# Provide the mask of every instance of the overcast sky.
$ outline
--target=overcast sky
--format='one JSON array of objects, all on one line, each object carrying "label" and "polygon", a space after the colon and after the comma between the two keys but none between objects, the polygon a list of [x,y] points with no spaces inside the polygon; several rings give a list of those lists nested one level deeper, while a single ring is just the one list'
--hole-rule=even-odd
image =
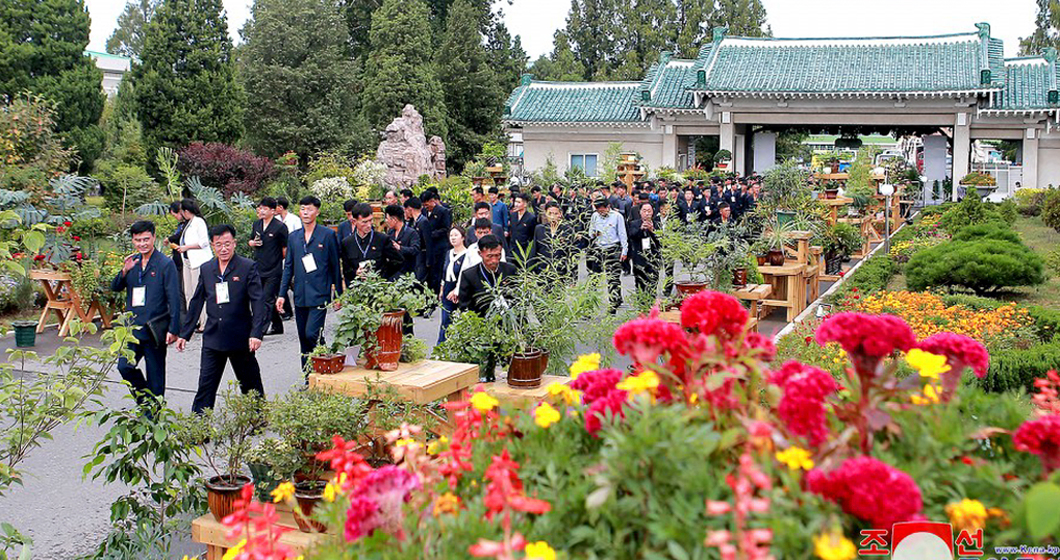
[{"label": "overcast sky", "polygon": [[[762,0],[768,12],[768,20],[776,37],[900,36],[940,34],[973,31],[975,22],[988,21],[992,27],[992,36],[1004,39],[1006,56],[1016,56],[1019,38],[1033,33],[1036,10],[1035,0],[903,0]],[[564,25],[571,0],[512,0],[500,0],[497,5],[504,10],[506,22],[513,35],[520,35],[524,47],[533,59],[551,51],[553,33]],[[102,51],[124,6],[121,0],[86,0],[92,19],[90,49]],[[238,31],[248,17],[252,0],[224,0],[233,39],[238,40]]]}]

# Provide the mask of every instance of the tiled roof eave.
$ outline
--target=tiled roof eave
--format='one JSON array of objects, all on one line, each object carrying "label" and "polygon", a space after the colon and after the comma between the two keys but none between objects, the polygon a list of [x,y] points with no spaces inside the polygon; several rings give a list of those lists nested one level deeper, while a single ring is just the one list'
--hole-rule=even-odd
[{"label": "tiled roof eave", "polygon": [[711,97],[723,96],[738,97],[765,98],[791,97],[798,98],[846,98],[869,97],[892,97],[896,96],[909,97],[954,97],[985,94],[1002,91],[1003,87],[993,87],[963,90],[925,91],[851,91],[817,92],[776,91],[711,90],[690,88],[688,91],[702,94]]},{"label": "tiled roof eave", "polygon": [[642,128],[650,127],[650,123],[645,121],[583,121],[579,122],[557,121],[545,121],[535,120],[531,121],[517,120],[507,120],[502,120],[502,124],[510,126],[525,126],[529,125],[542,126],[571,127],[619,127]]},{"label": "tiled roof eave", "polygon": [[982,108],[977,110],[977,115],[982,116],[996,116],[1019,115],[1027,115],[1029,116],[1045,114],[1052,114],[1060,116],[1060,108],[1032,108],[1010,109]]}]

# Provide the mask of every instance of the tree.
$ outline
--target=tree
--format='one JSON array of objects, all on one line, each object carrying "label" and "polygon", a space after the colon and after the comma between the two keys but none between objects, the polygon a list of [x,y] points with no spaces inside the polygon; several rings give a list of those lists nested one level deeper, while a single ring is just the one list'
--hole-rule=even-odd
[{"label": "tree", "polygon": [[139,59],[143,49],[145,29],[156,9],[159,0],[131,0],[117,20],[117,27],[107,41],[106,46],[106,51],[111,54],[126,56]]},{"label": "tree", "polygon": [[349,115],[355,114],[359,72],[356,63],[347,56],[347,26],[333,0],[256,0],[250,19],[242,31],[244,43],[240,58],[239,77],[247,96],[244,118],[247,143],[258,153],[275,158],[288,151],[296,151],[304,161],[313,153],[338,149],[349,141],[354,124]]},{"label": "tree", "polygon": [[1037,0],[1038,10],[1035,25],[1035,31],[1029,36],[1021,39],[1019,56],[1031,56],[1038,55],[1045,49],[1049,47],[1056,48],[1060,47],[1060,5],[1056,0]]},{"label": "tree", "polygon": [[469,0],[458,0],[451,7],[444,37],[438,52],[439,82],[446,84],[444,90],[445,105],[448,113],[448,124],[447,161],[455,169],[461,169],[466,162],[471,160],[485,142],[495,137],[499,130],[500,110],[508,91],[491,68],[479,29],[479,13]]},{"label": "tree", "polygon": [[370,37],[371,48],[366,63],[362,101],[364,118],[374,130],[381,131],[400,113],[405,104],[413,104],[423,116],[428,135],[438,135],[447,139],[446,110],[441,87],[431,59],[432,49],[427,7],[423,0],[385,0],[382,6],[373,16]]},{"label": "tree", "polygon": [[26,91],[43,96],[56,105],[56,128],[69,144],[77,148],[83,168],[88,169],[102,150],[103,136],[98,124],[106,99],[101,87],[102,73],[84,52],[89,40],[90,19],[83,0],[6,0],[0,3],[0,97],[11,99]]},{"label": "tree", "polygon": [[554,49],[550,56],[542,56],[533,64],[530,71],[536,79],[559,81],[585,81],[585,68],[575,56],[572,50],[566,33],[558,29],[554,36]]},{"label": "tree", "polygon": [[164,0],[147,26],[141,64],[133,65],[132,76],[138,117],[143,126],[144,142],[149,162],[153,161],[156,150],[163,146],[179,148],[193,141],[234,143],[242,134],[242,91],[235,79],[231,44],[221,0]]},{"label": "tree", "polygon": [[725,26],[729,28],[728,34],[734,36],[756,37],[771,36],[772,32],[767,23],[767,16],[765,8],[760,0],[719,0],[713,16],[713,26]]}]

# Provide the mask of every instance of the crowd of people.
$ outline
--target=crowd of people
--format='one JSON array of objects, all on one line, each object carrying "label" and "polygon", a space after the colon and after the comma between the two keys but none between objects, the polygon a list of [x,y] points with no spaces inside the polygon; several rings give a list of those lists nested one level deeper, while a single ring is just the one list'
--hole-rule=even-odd
[{"label": "crowd of people", "polygon": [[[665,271],[664,291],[672,286],[674,263],[663,261],[658,233],[673,220],[712,229],[734,224],[756,207],[761,186],[760,177],[670,183],[664,179],[634,183],[631,193],[624,182],[585,184],[565,191],[560,185],[530,187],[527,193],[513,184],[506,196],[496,187],[473,187],[473,216],[468,223],[453,223],[451,210],[432,186],[417,195],[410,189],[385,193],[383,227],[376,229],[372,204],[354,200],[344,202],[346,220],[333,229],[318,223],[322,202],[313,195],[300,199],[297,215],[289,211],[291,201],[266,197],[259,202],[249,242],[254,259],[236,255],[238,234],[228,223],[208,226],[195,199],[174,202],[169,209],[180,225],[167,240],[173,256],[168,257],[157,251],[154,224],[144,219],[129,228],[136,252],[125,259],[122,271],[113,279],[112,290],[126,292],[126,306],[137,329],[133,360],[122,359],[118,369],[137,394],[164,395],[167,347],[174,344],[180,352],[197,332],[203,336],[199,384],[192,408],[196,412],[212,407],[226,364],[230,361],[242,390],[264,393],[256,353],[266,335],[283,334],[285,319],[295,318],[303,372],[310,353],[324,341],[324,326],[329,306],[338,309],[337,297],[370,266],[388,281],[409,274],[436,297],[441,313],[440,343],[445,340],[447,327],[457,309],[486,314],[496,288],[524,268],[550,268],[567,282],[577,281],[578,261],[584,253],[588,271],[605,274],[610,312],[615,313],[622,303],[621,275],[633,274],[636,290],[655,294]],[[413,318],[406,316],[405,333],[413,333]],[[143,360],[146,373],[136,367]]]}]

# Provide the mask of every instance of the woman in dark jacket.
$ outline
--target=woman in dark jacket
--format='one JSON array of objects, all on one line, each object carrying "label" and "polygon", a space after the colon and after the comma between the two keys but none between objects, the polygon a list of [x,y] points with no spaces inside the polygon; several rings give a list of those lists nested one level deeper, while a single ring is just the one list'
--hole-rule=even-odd
[{"label": "woman in dark jacket", "polygon": [[442,271],[442,280],[439,295],[442,305],[441,323],[438,340],[439,344],[445,341],[447,328],[451,322],[452,313],[456,310],[458,301],[457,283],[461,273],[466,254],[465,240],[466,236],[465,230],[459,226],[452,226],[449,232],[449,241],[452,247],[446,254]]},{"label": "woman in dark jacket", "polygon": [[183,263],[183,254],[174,249],[179,245],[182,233],[187,223],[183,216],[181,201],[173,201],[170,205],[169,210],[171,215],[177,222],[176,228],[173,234],[167,238],[172,250],[172,258],[176,266],[178,274],[178,278],[183,294],[183,275],[182,271]]}]

